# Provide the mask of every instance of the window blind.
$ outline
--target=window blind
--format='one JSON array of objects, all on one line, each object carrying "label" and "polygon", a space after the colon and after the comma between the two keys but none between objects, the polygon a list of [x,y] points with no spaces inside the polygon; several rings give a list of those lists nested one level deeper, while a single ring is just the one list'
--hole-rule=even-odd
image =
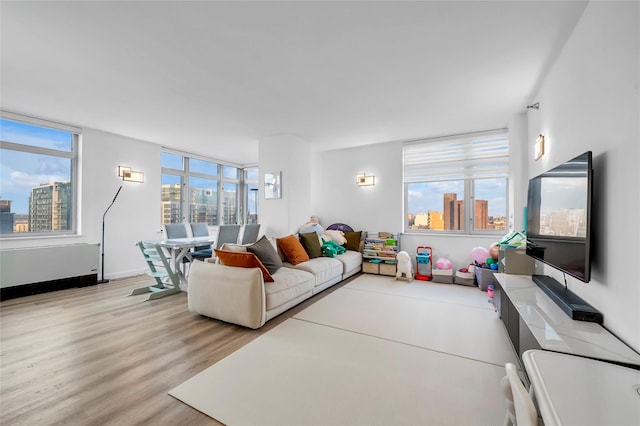
[{"label": "window blind", "polygon": [[405,143],[403,147],[403,183],[465,179],[470,178],[486,178],[507,177],[508,173],[509,152],[507,132],[503,130],[469,134],[432,139],[427,139]]}]

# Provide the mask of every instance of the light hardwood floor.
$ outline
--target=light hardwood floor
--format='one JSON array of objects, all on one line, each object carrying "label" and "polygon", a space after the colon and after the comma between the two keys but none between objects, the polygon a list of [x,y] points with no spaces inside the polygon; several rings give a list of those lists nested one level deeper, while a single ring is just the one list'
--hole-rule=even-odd
[{"label": "light hardwood floor", "polygon": [[154,283],[148,276],[138,276],[89,287],[59,291],[0,302],[0,425],[133,425],[137,424],[178,425],[217,424],[214,420],[168,395],[168,391],[241,347],[306,307],[350,281],[349,279],[319,294],[272,320],[259,330],[253,330],[204,317],[188,311],[186,292],[145,303],[146,295],[127,296],[130,289]]}]

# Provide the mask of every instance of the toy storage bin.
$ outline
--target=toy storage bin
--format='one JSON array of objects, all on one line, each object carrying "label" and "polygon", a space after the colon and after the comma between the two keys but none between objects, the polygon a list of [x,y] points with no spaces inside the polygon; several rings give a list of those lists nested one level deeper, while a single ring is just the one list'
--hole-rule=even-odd
[{"label": "toy storage bin", "polygon": [[475,267],[475,273],[478,286],[481,291],[487,291],[489,285],[494,285],[494,287],[497,283],[494,275],[496,271],[491,269],[485,268]]},{"label": "toy storage bin", "polygon": [[395,276],[396,274],[396,264],[394,263],[388,263],[384,262],[386,263],[380,263],[379,266],[379,273],[382,275]]},{"label": "toy storage bin", "polygon": [[368,262],[364,261],[362,265],[362,269],[364,273],[368,273],[377,274],[379,273],[379,264],[377,263]]},{"label": "toy storage bin", "polygon": [[453,269],[442,270],[434,269],[432,272],[432,281],[438,283],[443,283],[452,284],[454,281],[454,273]]},{"label": "toy storage bin", "polygon": [[472,269],[478,269],[470,265],[469,272],[463,272],[458,269],[455,273],[454,283],[457,284],[471,286],[475,286],[476,282],[475,271]]}]

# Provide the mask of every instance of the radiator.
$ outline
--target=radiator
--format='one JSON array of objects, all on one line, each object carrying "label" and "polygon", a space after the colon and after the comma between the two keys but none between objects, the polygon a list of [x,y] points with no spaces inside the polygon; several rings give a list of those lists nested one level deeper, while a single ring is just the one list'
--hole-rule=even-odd
[{"label": "radiator", "polygon": [[31,284],[85,276],[98,273],[99,253],[99,243],[81,243],[64,245],[28,248],[4,249],[0,250],[0,288],[5,288],[27,284]]}]

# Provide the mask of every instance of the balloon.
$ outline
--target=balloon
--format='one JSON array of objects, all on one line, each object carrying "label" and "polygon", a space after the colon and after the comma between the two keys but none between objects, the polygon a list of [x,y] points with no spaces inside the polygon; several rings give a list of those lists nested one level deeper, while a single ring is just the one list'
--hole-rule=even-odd
[{"label": "balloon", "polygon": [[479,264],[483,264],[486,260],[489,256],[490,258],[489,250],[484,247],[476,247],[471,250],[471,259],[475,262]]},{"label": "balloon", "polygon": [[435,266],[437,269],[444,270],[448,270],[452,269],[452,264],[450,260],[446,258],[441,258],[436,261]]}]

